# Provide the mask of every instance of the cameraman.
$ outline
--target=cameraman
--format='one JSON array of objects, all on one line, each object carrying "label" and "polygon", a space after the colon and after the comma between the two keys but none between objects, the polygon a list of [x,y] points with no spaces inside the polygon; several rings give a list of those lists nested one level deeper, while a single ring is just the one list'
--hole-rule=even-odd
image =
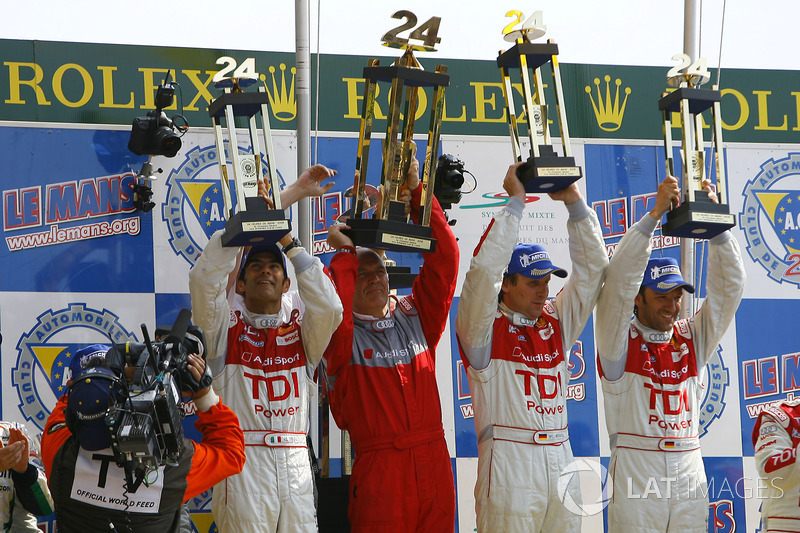
[{"label": "cameraman", "polygon": [[[201,444],[184,438],[182,450],[176,464],[162,465],[131,484],[125,468],[117,466],[111,444],[111,434],[105,422],[105,415],[110,404],[125,399],[124,377],[117,376],[97,354],[102,351],[95,345],[76,352],[74,359],[87,365],[77,376],[73,375],[68,394],[60,399],[46,423],[42,443],[42,455],[56,509],[58,531],[68,533],[79,531],[117,531],[121,533],[160,533],[177,531],[182,503],[203,492],[227,477],[240,472],[244,464],[244,439],[236,416],[209,387],[192,394],[198,413],[197,429],[204,435]],[[190,374],[199,383],[205,368],[205,361],[195,353],[187,356]],[[86,357],[89,349],[95,357]]]}]

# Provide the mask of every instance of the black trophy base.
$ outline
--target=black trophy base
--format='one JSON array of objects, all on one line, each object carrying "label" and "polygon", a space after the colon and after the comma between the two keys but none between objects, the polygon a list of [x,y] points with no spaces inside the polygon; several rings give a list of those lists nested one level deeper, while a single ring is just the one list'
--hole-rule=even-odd
[{"label": "black trophy base", "polygon": [[575,165],[574,157],[562,157],[557,155],[549,145],[541,145],[540,150],[540,157],[530,157],[527,162],[517,168],[516,175],[524,185],[526,192],[531,193],[551,193],[564,189],[582,177],[582,168]]},{"label": "black trophy base", "polygon": [[346,222],[351,229],[343,231],[351,239],[356,246],[404,252],[429,253],[435,250],[436,240],[432,238],[432,231],[430,227],[392,220],[374,219],[364,219],[350,218]]},{"label": "black trophy base", "polygon": [[241,211],[230,218],[227,222],[221,239],[222,245],[226,247],[257,246],[274,244],[291,231],[291,224],[283,210],[270,210],[265,207],[264,209]]},{"label": "black trophy base", "polygon": [[728,205],[711,202],[703,195],[701,190],[697,192],[695,201],[684,203],[667,213],[667,221],[662,227],[662,235],[699,239],[710,239],[731,228],[735,225],[735,215],[729,213]]},{"label": "black trophy base", "polygon": [[411,272],[411,267],[405,266],[387,266],[386,269],[389,280],[389,289],[400,289],[412,287],[413,283],[417,276],[417,274]]}]

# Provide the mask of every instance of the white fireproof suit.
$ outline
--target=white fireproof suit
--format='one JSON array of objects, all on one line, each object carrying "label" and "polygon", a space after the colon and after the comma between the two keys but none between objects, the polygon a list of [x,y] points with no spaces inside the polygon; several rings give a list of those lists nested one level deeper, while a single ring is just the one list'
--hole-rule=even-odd
[{"label": "white fireproof suit", "polygon": [[[556,489],[560,473],[573,459],[567,428],[566,392],[570,377],[568,361],[571,348],[583,329],[597,299],[608,262],[596,214],[582,200],[569,205],[569,247],[573,270],[563,290],[546,305],[540,320],[535,322],[497,302],[504,272],[517,242],[524,202],[512,197],[506,207],[498,213],[473,258],[465,279],[457,312],[456,329],[470,384],[479,449],[478,477],[475,491],[478,532],[575,532],[580,530],[581,516],[566,508]],[[568,498],[578,507],[581,502],[578,476],[573,476],[568,488]],[[559,329],[561,338],[552,338]]]},{"label": "white fireproof suit", "polygon": [[284,293],[281,311],[276,315],[257,315],[245,310],[232,313],[226,293],[227,276],[235,267],[238,247],[221,247],[219,231],[212,237],[189,275],[194,323],[203,328],[209,352],[208,363],[215,377],[214,387],[238,416],[244,433],[247,459],[242,473],[228,478],[213,488],[212,510],[220,533],[288,533],[317,531],[312,478],[306,441],[309,419],[309,400],[315,386],[313,375],[331,335],[341,321],[342,306],[332,282],[325,272],[320,261],[298,246],[289,252],[305,311],[292,307],[293,298]]},{"label": "white fireproof suit", "polygon": [[[662,332],[646,328],[635,318],[631,321],[634,305],[651,252],[651,240],[657,221],[648,214],[626,232],[613,254],[597,306],[596,331],[606,420],[612,450],[608,473],[613,478],[613,495],[608,508],[608,530],[616,533],[707,532],[708,494],[698,435],[702,392],[701,373],[732,320],[743,293],[745,275],[738,244],[728,230],[709,241],[707,287],[707,296],[699,312],[691,319],[677,321],[672,331]],[[630,354],[644,354],[644,364],[634,368],[628,363]]]}]

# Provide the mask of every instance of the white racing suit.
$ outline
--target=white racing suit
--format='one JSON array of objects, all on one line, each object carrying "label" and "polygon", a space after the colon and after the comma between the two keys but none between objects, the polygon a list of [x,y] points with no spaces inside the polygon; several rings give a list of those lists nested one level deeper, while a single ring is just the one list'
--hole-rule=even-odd
[{"label": "white racing suit", "polygon": [[738,244],[728,230],[709,241],[707,296],[699,312],[691,319],[677,321],[672,331],[661,332],[646,328],[635,318],[631,321],[634,305],[651,251],[651,240],[657,221],[647,214],[626,232],[614,252],[597,306],[596,334],[606,419],[611,449],[609,473],[613,481],[613,495],[608,508],[608,530],[616,533],[633,532],[707,532],[708,494],[698,435],[703,386],[701,380],[702,371],[733,318],[743,293],[745,275]]},{"label": "white racing suit", "polygon": [[238,416],[245,438],[247,460],[242,473],[228,478],[213,488],[212,511],[220,533],[288,533],[317,531],[316,514],[313,497],[313,481],[306,441],[309,421],[309,400],[315,386],[313,375],[332,333],[341,321],[342,307],[333,285],[321,262],[297,246],[290,254],[305,309],[303,313],[291,304],[292,298],[285,294],[281,311],[276,315],[255,315],[246,310],[231,312],[226,292],[228,276],[235,266],[238,247],[221,247],[219,231],[212,237],[189,275],[194,323],[203,328],[209,350],[208,363],[215,376],[214,387]]},{"label": "white racing suit", "polygon": [[800,398],[768,407],[759,415],[753,430],[752,437],[755,453],[755,461],[759,476],[757,488],[758,495],[762,500],[760,533],[800,532],[800,466],[797,461],[797,448],[800,442]]},{"label": "white racing suit", "polygon": [[581,503],[578,476],[572,476],[566,497],[558,494],[557,485],[561,471],[573,460],[568,434],[566,394],[570,376],[568,361],[570,350],[584,327],[598,296],[608,262],[596,214],[582,200],[569,206],[569,247],[573,270],[564,288],[555,299],[548,302],[540,318],[533,321],[497,302],[504,272],[518,239],[519,225],[524,203],[513,197],[506,207],[498,213],[478,246],[465,279],[457,312],[456,330],[470,385],[479,447],[478,476],[475,492],[478,532],[574,532],[580,530],[581,516],[575,513]]}]

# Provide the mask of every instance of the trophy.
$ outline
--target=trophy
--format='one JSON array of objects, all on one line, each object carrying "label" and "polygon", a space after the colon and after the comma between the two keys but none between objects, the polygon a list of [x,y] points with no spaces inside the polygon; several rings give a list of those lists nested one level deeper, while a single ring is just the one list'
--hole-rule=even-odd
[{"label": "trophy", "polygon": [[[682,162],[681,189],[681,205],[667,212],[667,221],[662,228],[663,235],[709,239],[735,225],[735,216],[729,213],[729,206],[723,203],[725,196],[725,166],[722,145],[722,131],[720,109],[721,94],[716,85],[707,90],[698,87],[708,81],[710,77],[704,57],[692,64],[687,54],[678,54],[672,58],[681,62],[678,66],[671,68],[667,75],[669,85],[678,87],[673,92],[664,94],[657,104],[663,115],[664,143],[667,173],[674,176],[673,145],[670,116],[674,112],[680,113],[681,123],[681,158]],[[702,113],[710,107],[712,112],[713,126],[713,150],[715,169],[715,178],[719,203],[715,203],[710,200],[706,191],[702,190],[702,182],[711,173],[706,170],[703,131]]]},{"label": "trophy", "polygon": [[[250,57],[229,78],[222,75],[230,70],[224,68],[213,77],[215,87],[224,91],[222,95],[212,101],[209,106],[209,114],[213,120],[224,205],[225,229],[221,239],[223,246],[245,246],[273,244],[291,231],[291,224],[281,206],[278,181],[269,122],[268,95],[263,86],[256,92],[246,92],[242,90],[258,81],[258,74],[252,71],[253,61]],[[240,154],[236,134],[236,117],[247,117],[251,148],[248,154]],[[221,121],[224,115],[227,127],[229,156],[232,164],[238,211],[234,214],[225,146]],[[269,174],[268,195],[274,207],[270,209],[258,192],[258,180],[263,173],[265,163]],[[256,118],[260,114],[266,156],[262,160]],[[218,59],[217,64],[235,64],[232,58],[225,57]]]},{"label": "trophy", "polygon": [[[509,69],[515,68],[520,70],[524,101],[523,105],[530,143],[530,157],[517,170],[517,177],[524,183],[526,192],[537,193],[554,192],[565,188],[582,177],[582,170],[575,163],[571,148],[558,60],[558,46],[550,40],[546,43],[535,43],[529,42],[544,35],[546,28],[542,23],[542,14],[539,10],[526,20],[520,11],[509,11],[506,16],[516,16],[515,20],[503,29],[504,40],[517,43],[509,50],[499,52],[497,63],[501,70],[503,81],[502,85],[514,159],[518,162],[522,161],[521,147]],[[558,120],[562,143],[563,156],[559,156],[552,146],[541,69],[546,63],[550,63],[554,85]],[[532,91],[529,69],[533,69],[533,77],[536,102]],[[520,29],[513,29],[521,22]]]},{"label": "trophy", "polygon": [[[393,250],[403,252],[433,252],[436,243],[429,225],[431,212],[440,132],[443,115],[445,88],[449,83],[446,66],[438,65],[435,72],[425,71],[414,56],[413,51],[435,51],[434,45],[441,41],[437,36],[440,18],[433,17],[412,31],[407,38],[399,37],[399,33],[417,25],[417,17],[409,11],[401,10],[391,17],[407,21],[383,35],[382,41],[385,46],[404,49],[404,54],[389,67],[380,67],[378,59],[370,59],[363,72],[365,86],[357,152],[353,215],[347,222],[351,229],[345,231],[355,244],[372,248]],[[413,135],[418,104],[418,91],[428,87],[433,88],[425,161],[421,169],[420,185],[422,189],[419,224],[410,223],[404,213],[405,205],[399,199],[414,153]],[[380,195],[374,218],[365,218],[365,193],[368,159],[374,114],[374,106],[379,81],[391,83],[386,139],[383,144]],[[410,40],[422,41],[422,44],[410,44]],[[401,111],[403,123],[400,129]]]}]

